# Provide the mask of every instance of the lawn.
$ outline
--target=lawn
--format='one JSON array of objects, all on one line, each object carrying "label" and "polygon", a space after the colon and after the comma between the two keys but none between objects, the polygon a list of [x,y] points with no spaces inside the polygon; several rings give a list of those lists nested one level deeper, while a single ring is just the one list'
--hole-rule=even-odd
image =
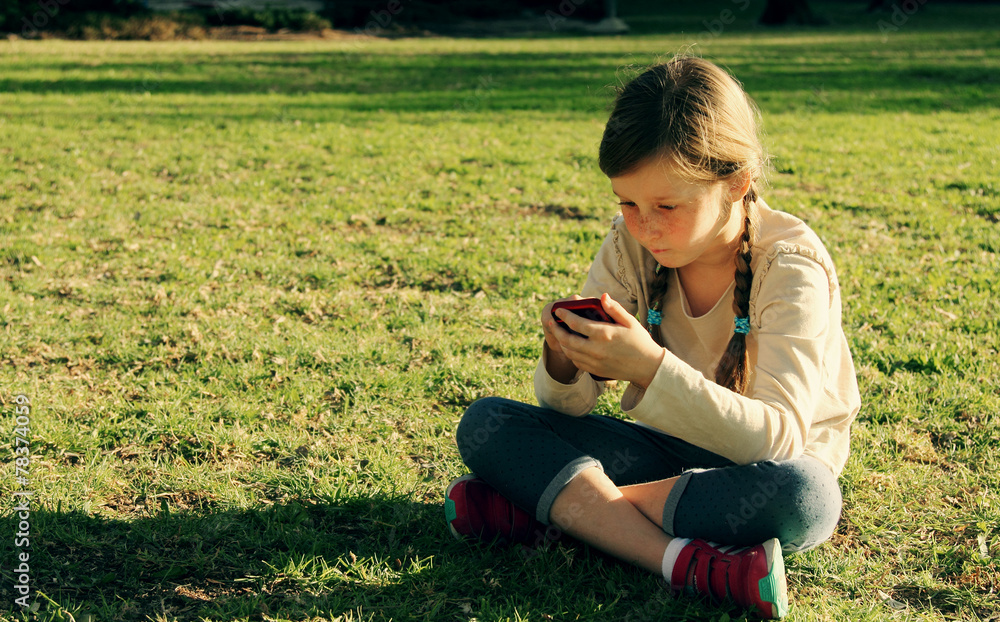
[{"label": "lawn", "polygon": [[[662,16],[627,16],[639,29],[628,37],[535,36],[516,39],[381,39],[244,43],[11,41],[0,44],[0,409],[6,441],[0,524],[0,619],[15,619],[18,576],[29,574],[37,620],[630,620],[730,620],[742,612],[669,597],[655,578],[579,546],[559,544],[531,555],[453,541],[440,509],[445,486],[464,471],[452,435],[466,405],[484,395],[532,400],[531,375],[542,342],[538,315],[545,302],[577,292],[617,206],[595,157],[613,86],[641,66],[700,42],[695,51],[732,69],[763,110],[773,168],[765,195],[770,204],[805,219],[825,240],[837,264],[844,295],[844,318],[864,399],[843,484],[845,513],[830,543],[786,559],[793,620],[990,620],[1000,616],[1000,415],[1000,187],[996,175],[1000,153],[1000,7],[923,5],[893,31],[855,5],[815,3],[836,22],[828,28],[757,30],[742,3],[714,2],[670,27]],[[23,491],[32,491],[27,547],[16,540]],[[701,24],[732,8],[736,20],[716,36]],[[27,480],[15,481],[15,450],[28,447]],[[30,401],[28,429],[17,432],[17,401]],[[597,411],[615,415],[618,392],[610,393]],[[28,553],[30,573],[12,571]]]}]

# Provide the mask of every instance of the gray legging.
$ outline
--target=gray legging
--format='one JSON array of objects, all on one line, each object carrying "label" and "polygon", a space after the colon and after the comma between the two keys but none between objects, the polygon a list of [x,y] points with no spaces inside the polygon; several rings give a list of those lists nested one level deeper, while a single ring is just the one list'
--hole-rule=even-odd
[{"label": "gray legging", "polygon": [[636,423],[598,415],[574,417],[546,409],[501,398],[485,398],[469,407],[458,426],[456,438],[462,459],[472,471],[521,508],[535,512],[536,518],[547,525],[554,498],[578,474],[591,466],[600,467],[615,484],[621,486],[681,476],[667,498],[662,520],[663,531],[672,536],[704,539],[721,544],[752,545],[777,537],[785,551],[804,551],[829,539],[839,519],[842,500],[836,477],[820,462],[808,456],[781,462],[767,461],[741,466],[702,448]]}]

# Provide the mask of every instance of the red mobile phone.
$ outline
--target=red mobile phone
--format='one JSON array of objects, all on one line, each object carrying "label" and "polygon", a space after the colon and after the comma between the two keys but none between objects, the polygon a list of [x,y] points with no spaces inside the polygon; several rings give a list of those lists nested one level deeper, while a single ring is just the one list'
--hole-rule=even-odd
[{"label": "red mobile phone", "polygon": [[[599,298],[588,298],[586,299],[563,301],[554,303],[551,310],[553,317],[560,326],[571,333],[586,338],[587,337],[569,328],[564,321],[559,318],[555,315],[555,310],[562,308],[567,309],[578,315],[591,320],[612,323],[616,323],[607,313],[604,309]],[[592,375],[593,379],[599,381],[605,381],[611,379]]]},{"label": "red mobile phone", "polygon": [[574,300],[555,302],[552,307],[552,313],[553,317],[560,326],[571,333],[580,336],[585,336],[572,330],[566,325],[564,321],[557,317],[555,313],[556,309],[567,309],[580,316],[590,320],[611,323],[616,323],[605,311],[599,298],[588,298],[586,299]]}]

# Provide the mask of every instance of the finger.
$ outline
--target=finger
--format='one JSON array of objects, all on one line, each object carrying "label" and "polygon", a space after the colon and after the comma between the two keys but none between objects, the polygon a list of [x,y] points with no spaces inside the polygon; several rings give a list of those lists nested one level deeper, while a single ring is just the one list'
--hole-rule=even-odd
[{"label": "finger", "polygon": [[[565,324],[570,329],[582,335],[590,335],[586,325],[594,323],[573,312],[566,309],[558,309],[554,312]],[[566,330],[560,327],[556,330],[574,337]]]},{"label": "finger", "polygon": [[[578,369],[592,373],[596,373],[599,366],[596,359],[584,352],[573,350],[569,350],[565,353],[567,357]],[[604,375],[599,373],[595,375]]]},{"label": "finger", "polygon": [[550,303],[544,307],[540,320],[546,339],[553,337],[561,332],[566,332],[560,328],[552,314],[552,307],[554,303]]},{"label": "finger", "polygon": [[560,314],[569,328],[590,340],[605,340],[611,336],[614,329],[613,324],[603,321],[598,321],[592,320],[567,310],[565,315]]},{"label": "finger", "polygon": [[561,342],[560,342],[557,334],[550,332],[546,332],[544,343],[547,344],[549,350],[553,353],[559,356],[565,357],[567,356]]},{"label": "finger", "polygon": [[[568,331],[557,322],[556,317],[551,314],[545,318],[544,324],[546,332],[554,337],[558,339],[564,335],[568,334]],[[555,314],[559,315],[559,310],[556,310]],[[560,315],[559,319],[562,319]]]},{"label": "finger", "polygon": [[554,303],[550,302],[544,306],[541,315],[541,320],[543,325],[546,325],[548,320],[551,319],[551,313],[552,307]]},{"label": "finger", "polygon": [[554,336],[563,352],[571,358],[580,356],[584,349],[588,347],[589,343],[589,339],[572,333],[561,327],[557,327]]},{"label": "finger", "polygon": [[602,307],[615,322],[626,327],[630,326],[636,320],[630,313],[608,294],[604,293],[601,298]]},{"label": "finger", "polygon": [[542,311],[542,316],[541,316],[543,327],[547,330],[562,330],[557,328],[557,325],[554,319],[552,310],[555,303],[579,299],[581,298],[575,294],[573,297],[560,299],[546,304]]}]

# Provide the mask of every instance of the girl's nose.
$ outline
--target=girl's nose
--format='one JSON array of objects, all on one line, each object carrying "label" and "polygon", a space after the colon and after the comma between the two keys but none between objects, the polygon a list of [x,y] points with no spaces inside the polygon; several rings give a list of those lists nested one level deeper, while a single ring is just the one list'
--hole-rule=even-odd
[{"label": "girl's nose", "polygon": [[639,226],[639,231],[638,236],[641,240],[652,241],[660,240],[661,234],[660,230],[652,220],[648,218],[642,218],[638,224]]}]

